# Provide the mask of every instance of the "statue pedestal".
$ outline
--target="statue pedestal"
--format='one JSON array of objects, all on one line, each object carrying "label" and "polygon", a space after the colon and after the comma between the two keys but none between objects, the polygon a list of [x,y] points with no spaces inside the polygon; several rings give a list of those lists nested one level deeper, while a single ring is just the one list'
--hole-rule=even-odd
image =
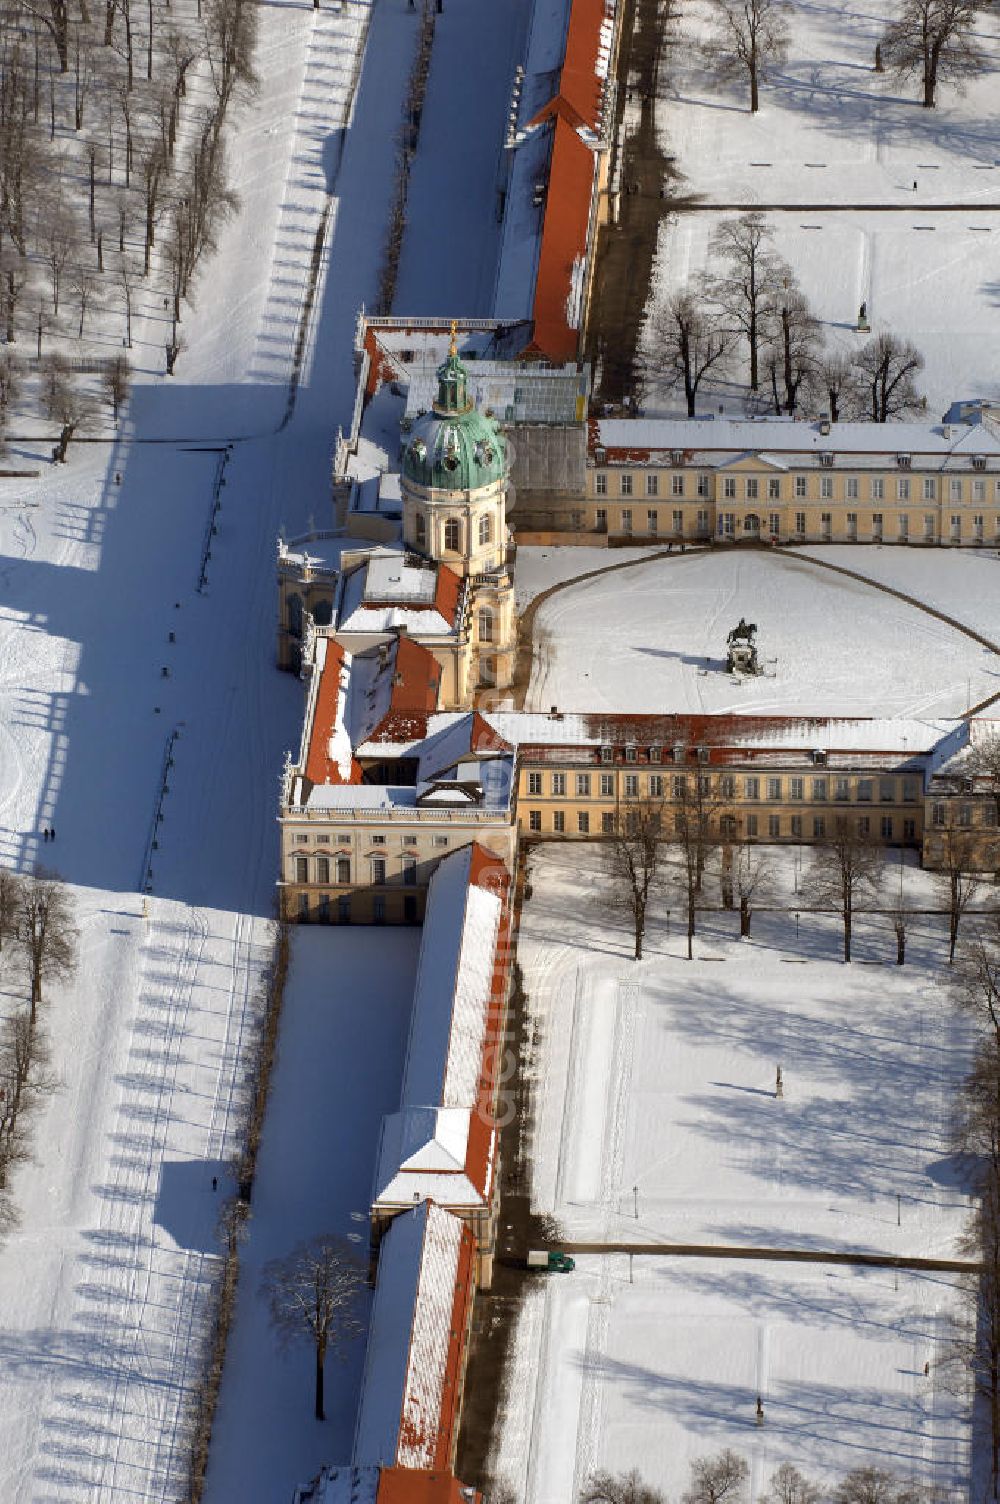
[{"label": "statue pedestal", "polygon": [[868,319],[859,319],[856,326],[856,332],[863,333],[869,333],[871,327]]}]

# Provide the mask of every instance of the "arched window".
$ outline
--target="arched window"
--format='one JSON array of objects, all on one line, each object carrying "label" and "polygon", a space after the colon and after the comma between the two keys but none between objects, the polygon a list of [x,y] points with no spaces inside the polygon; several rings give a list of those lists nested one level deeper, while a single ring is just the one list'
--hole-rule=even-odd
[{"label": "arched window", "polygon": [[492,610],[487,607],[481,607],[478,614],[478,637],[480,642],[492,642],[494,635],[494,620]]},{"label": "arched window", "polygon": [[415,521],[415,543],[418,548],[425,548],[427,539],[426,519],[423,514],[417,514]]},{"label": "arched window", "polygon": [[461,543],[461,528],[460,521],[455,518],[450,518],[445,522],[444,537],[444,545],[446,550],[456,552],[460,551]]},{"label": "arched window", "polygon": [[489,514],[485,514],[480,518],[479,525],[479,542],[480,546],[488,545],[492,540],[493,529],[492,528],[492,519]]}]

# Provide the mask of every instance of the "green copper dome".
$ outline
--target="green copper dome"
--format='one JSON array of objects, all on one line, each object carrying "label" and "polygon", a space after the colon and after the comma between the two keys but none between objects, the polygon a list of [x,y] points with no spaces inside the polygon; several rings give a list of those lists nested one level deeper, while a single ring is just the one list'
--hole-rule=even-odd
[{"label": "green copper dome", "polygon": [[476,410],[468,397],[466,372],[458,357],[453,341],[449,357],[438,369],[438,396],[431,412],[418,419],[406,440],[402,468],[403,477],[415,484],[434,489],[457,491],[477,489],[503,479],[506,472],[505,441],[494,421]]}]

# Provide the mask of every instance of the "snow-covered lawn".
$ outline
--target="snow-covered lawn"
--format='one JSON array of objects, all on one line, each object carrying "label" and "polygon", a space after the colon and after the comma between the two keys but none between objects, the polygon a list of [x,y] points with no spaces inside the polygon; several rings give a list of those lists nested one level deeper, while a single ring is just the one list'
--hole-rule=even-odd
[{"label": "snow-covered lawn", "polygon": [[515,596],[517,609],[522,610],[541,593],[555,585],[627,562],[648,559],[651,550],[644,548],[612,549],[589,546],[528,546],[519,545],[517,549],[515,571]]},{"label": "snow-covered lawn", "polygon": [[[955,1087],[969,1059],[970,1033],[947,996],[944,934],[937,918],[922,916],[911,930],[907,966],[897,969],[889,924],[879,917],[861,920],[853,965],[838,961],[839,930],[831,917],[759,912],[751,944],[738,941],[733,915],[702,915],[694,963],[684,960],[677,891],[660,894],[642,963],[632,961],[625,917],[611,912],[598,848],[548,846],[533,853],[518,951],[533,1029],[532,1203],[572,1241],[729,1245],[954,1257],[971,1205],[949,1147],[948,1123]],[[684,1485],[689,1458],[729,1443],[754,1458],[755,1499],[782,1459],[826,1474],[871,1459],[946,1488],[960,1485],[968,1463],[962,1406],[940,1373],[953,1278],[771,1264],[635,1257],[631,1275],[624,1255],[581,1258],[576,1276],[551,1279],[529,1298],[518,1330],[497,1468],[523,1482],[532,1504],[568,1498],[590,1468],[637,1466],[674,1498]],[[764,1396],[768,1418],[763,1436],[754,1425],[755,1394]],[[782,1065],[784,1096],[774,1096],[777,1065]]]},{"label": "snow-covered lawn", "polygon": [[[534,623],[535,659],[525,708],[571,711],[726,711],[905,716],[954,716],[1000,689],[1000,660],[949,626],[871,587],[841,578],[784,553],[717,551],[655,560],[558,592],[540,607]],[[741,616],[758,624],[760,651],[769,664],[766,675],[737,684],[724,672],[726,635]]]},{"label": "snow-covered lawn", "polygon": [[913,597],[994,641],[1000,641],[1000,555],[995,551],[937,548],[926,550],[858,545],[799,548],[796,553],[851,570]]},{"label": "snow-covered lawn", "polygon": [[[928,363],[922,379],[932,414],[941,414],[957,396],[998,393],[994,348],[1000,328],[994,237],[1000,232],[995,210],[1000,194],[1000,135],[992,102],[1000,57],[994,20],[980,22],[991,70],[961,94],[944,84],[936,110],[922,110],[916,88],[872,71],[875,44],[896,7],[888,0],[864,6],[794,3],[788,59],[762,91],[760,112],[751,117],[742,82],[723,86],[701,66],[694,43],[705,35],[703,0],[680,11],[679,43],[668,55],[666,93],[657,106],[659,140],[683,177],[678,189],[706,202],[706,208],[683,214],[661,226],[655,273],[656,297],[663,298],[706,266],[707,242],[719,218],[713,203],[770,210],[776,249],[790,262],[832,342],[854,347],[859,337],[849,332],[863,300],[876,327],[888,326],[917,343]],[[781,211],[781,205],[861,206],[860,212]],[[891,210],[863,211],[866,204],[889,205]]]},{"label": "snow-covered lawn", "polygon": [[355,1342],[347,1355],[332,1354],[327,1369],[327,1424],[313,1420],[311,1355],[307,1342],[286,1350],[278,1347],[259,1288],[262,1265],[270,1258],[283,1256],[306,1237],[333,1232],[355,1239],[364,1257],[368,1246],[368,1216],[382,1116],[398,1109],[420,932],[398,928],[374,934],[366,929],[295,929],[278,1061],[274,1077],[253,1202],[250,1235],[241,1257],[241,1284],[215,1427],[205,1504],[289,1504],[295,1485],[311,1478],[324,1462],[349,1460],[364,1357],[364,1341]]}]

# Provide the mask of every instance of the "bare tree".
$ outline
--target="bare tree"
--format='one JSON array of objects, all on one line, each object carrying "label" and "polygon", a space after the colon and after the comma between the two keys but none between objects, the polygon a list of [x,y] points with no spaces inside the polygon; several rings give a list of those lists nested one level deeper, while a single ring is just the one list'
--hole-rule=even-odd
[{"label": "bare tree", "polygon": [[819,405],[826,404],[832,423],[858,417],[864,410],[864,396],[860,388],[860,374],[854,361],[841,352],[827,351],[816,362],[810,374],[810,392]]},{"label": "bare tree", "polygon": [[59,197],[50,199],[44,207],[39,228],[39,243],[48,272],[53,314],[58,318],[62,285],[67,268],[81,243],[79,227],[73,214],[66,201],[63,188]]},{"label": "bare tree", "polygon": [[800,392],[816,367],[820,337],[820,327],[790,270],[779,271],[780,285],[774,287],[766,319],[765,367],[768,375],[776,412],[791,415],[798,409]]},{"label": "bare tree", "polygon": [[975,742],[970,749],[969,762],[969,770],[973,776],[987,780],[993,801],[993,825],[1000,826],[1000,736],[990,735]]},{"label": "bare tree", "polygon": [[264,1268],[261,1288],[269,1303],[271,1319],[281,1339],[288,1342],[307,1335],[313,1341],[315,1355],[315,1418],[324,1420],[324,1366],[329,1348],[343,1345],[363,1331],[358,1309],[365,1284],[365,1270],[353,1247],[346,1239],[332,1235],[322,1235],[302,1243],[285,1258],[271,1261]]},{"label": "bare tree", "polygon": [[661,801],[637,800],[625,803],[616,816],[615,827],[609,847],[609,861],[612,875],[616,882],[615,900],[619,906],[627,909],[632,919],[634,940],[634,959],[641,960],[649,899],[658,875],[663,837],[663,807]]},{"label": "bare tree", "polygon": [[724,272],[707,283],[707,293],[717,309],[720,324],[746,340],[749,354],[751,389],[756,392],[759,386],[759,360],[766,329],[766,315],[781,281],[781,263],[772,250],[771,232],[763,215],[752,211],[737,218],[722,221],[712,236],[709,250],[726,265]]},{"label": "bare tree", "polygon": [[60,432],[53,458],[56,463],[65,463],[69,445],[76,433],[91,420],[93,409],[89,396],[75,381],[64,359],[56,354],[48,358],[42,381],[42,405],[47,417],[59,425]]},{"label": "bare tree", "polygon": [[734,878],[739,900],[741,938],[750,937],[754,896],[770,876],[770,865],[759,847],[749,841],[739,844],[734,865]]},{"label": "bare tree", "polygon": [[922,82],[922,106],[934,108],[939,82],[954,82],[960,85],[968,78],[984,71],[986,64],[982,39],[976,32],[977,21],[987,8],[987,0],[904,0],[883,36],[881,47],[883,63],[901,77],[918,75]]},{"label": "bare tree", "polygon": [[16,938],[20,912],[21,890],[21,882],[17,875],[6,869],[0,869],[0,948],[6,940]]},{"label": "bare tree", "polygon": [[637,1470],[633,1469],[629,1473],[615,1474],[602,1471],[594,1473],[580,1491],[580,1504],[666,1504],[664,1493],[644,1482]]},{"label": "bare tree", "polygon": [[786,60],[788,44],[787,16],[791,8],[782,0],[710,0],[715,32],[705,49],[721,77],[745,76],[750,89],[750,111],[755,114],[759,108],[759,88],[768,78],[773,68]]},{"label": "bare tree", "polygon": [[850,1470],[833,1493],[834,1504],[917,1504],[922,1497],[922,1491],[901,1479],[890,1471],[872,1466],[865,1466]]},{"label": "bare tree", "polygon": [[208,0],[205,21],[205,48],[211,76],[219,107],[216,117],[220,124],[236,91],[252,93],[258,82],[254,64],[257,27],[257,7],[249,0]]},{"label": "bare tree", "polygon": [[75,970],[78,933],[75,923],[72,902],[63,883],[56,875],[40,869],[21,881],[17,937],[24,956],[30,987],[30,1016],[33,1027],[42,997],[43,982],[67,979]]},{"label": "bare tree", "polygon": [[843,926],[844,962],[850,962],[854,912],[857,903],[866,894],[871,895],[876,891],[881,877],[883,862],[882,850],[869,837],[861,833],[856,823],[845,816],[838,816],[834,823],[833,833],[815,849],[808,880],[811,899],[817,906],[834,908],[840,915]]},{"label": "bare tree", "polygon": [[949,965],[954,962],[962,920],[979,890],[979,881],[975,873],[976,846],[974,832],[959,826],[949,825],[940,832],[938,848],[940,859],[938,879],[945,892],[949,924]]},{"label": "bare tree", "polygon": [[[0,450],[3,446],[3,437],[5,433],[11,408],[19,395],[20,385],[21,366],[14,352],[7,348],[1,348],[0,353]],[[0,918],[0,928],[2,928],[2,918]],[[0,873],[0,882],[4,874]]]},{"label": "bare tree", "polygon": [[97,273],[88,265],[79,265],[73,269],[70,275],[70,286],[75,295],[79,311],[78,328],[78,338],[83,338],[88,310],[95,300],[98,289]]},{"label": "bare tree", "polygon": [[822,1496],[822,1490],[792,1465],[786,1462],[779,1465],[771,1477],[769,1487],[764,1497],[765,1504],[818,1504]]},{"label": "bare tree", "polygon": [[668,836],[680,855],[681,882],[686,912],[687,958],[693,960],[693,942],[696,931],[697,905],[710,852],[724,839],[729,827],[728,802],[720,794],[720,783],[713,775],[706,759],[695,772],[672,774],[673,829]]},{"label": "bare tree", "polygon": [[749,1472],[745,1459],[728,1448],[714,1456],[705,1456],[694,1460],[691,1465],[691,1482],[688,1489],[682,1494],[681,1504],[737,1504],[744,1498]]},{"label": "bare tree", "polygon": [[888,331],[873,336],[858,354],[855,363],[867,397],[868,415],[873,422],[882,423],[920,407],[921,400],[913,378],[923,369],[924,359],[913,345]]},{"label": "bare tree", "polygon": [[646,373],[663,379],[669,387],[682,386],[689,417],[695,417],[698,392],[705,376],[722,363],[732,346],[733,336],[723,329],[698,292],[689,289],[678,293],[655,311],[651,329],[652,352],[646,364]]}]

